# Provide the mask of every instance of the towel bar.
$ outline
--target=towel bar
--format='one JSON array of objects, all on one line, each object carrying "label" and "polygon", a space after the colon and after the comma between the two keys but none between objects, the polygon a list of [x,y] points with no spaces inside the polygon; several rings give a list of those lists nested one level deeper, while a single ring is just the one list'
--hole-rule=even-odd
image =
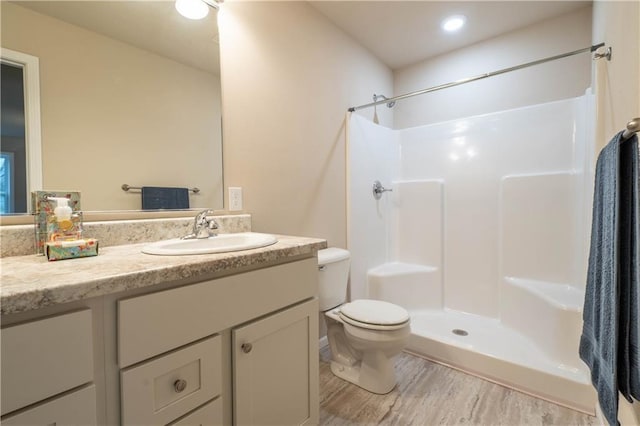
[{"label": "towel bar", "polygon": [[623,140],[629,139],[633,134],[639,132],[640,130],[640,117],[636,117],[627,123],[626,129],[624,132],[622,136]]},{"label": "towel bar", "polygon": [[[124,184],[120,186],[123,191],[128,191],[131,189],[138,190],[142,190],[142,187],[135,186],[131,186],[127,184]],[[199,193],[200,191],[200,189],[196,187],[192,188],[188,188],[188,190],[194,193]]]}]

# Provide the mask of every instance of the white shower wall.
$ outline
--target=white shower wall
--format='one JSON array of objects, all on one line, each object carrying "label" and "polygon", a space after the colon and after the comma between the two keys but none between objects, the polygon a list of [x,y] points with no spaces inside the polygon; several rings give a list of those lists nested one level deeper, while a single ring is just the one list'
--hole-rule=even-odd
[{"label": "white shower wall", "polygon": [[[445,306],[451,309],[499,318],[499,289],[502,275],[515,276],[524,275],[535,279],[584,286],[585,233],[588,228],[584,214],[588,209],[584,197],[590,190],[591,180],[583,173],[590,163],[587,146],[593,144],[588,116],[592,113],[592,96],[588,96],[435,124],[394,131],[355,115],[351,117],[349,144],[349,246],[354,250],[354,269],[351,292],[353,297],[365,297],[367,293],[364,276],[367,270],[386,262],[405,262],[444,269]],[[372,182],[377,179],[395,191],[376,202],[371,195]]]},{"label": "white shower wall", "polygon": [[390,207],[388,197],[383,197],[377,202],[372,195],[373,181],[377,179],[388,186],[397,174],[400,162],[396,131],[377,125],[360,116],[353,114],[348,125],[348,162],[350,171],[347,178],[348,194],[347,208],[348,212],[348,247],[357,256],[352,256],[351,267],[350,299],[360,299],[367,295],[366,278],[368,270],[387,261],[388,241],[388,231],[390,224]]},{"label": "white shower wall", "polygon": [[[444,306],[450,309],[496,318],[500,317],[500,290],[502,277],[507,274],[578,286],[585,285],[580,274],[584,268],[582,245],[582,217],[585,207],[577,187],[584,176],[585,152],[585,119],[590,96],[571,99],[398,131],[401,161],[398,185],[405,181],[443,180],[444,198],[435,197],[426,203],[441,204],[444,213],[443,234],[443,261],[440,266],[444,272]],[[392,231],[391,236],[394,245],[402,247],[403,243]],[[435,239],[424,241],[427,246],[438,247],[440,242]]]},{"label": "white shower wall", "polygon": [[[352,253],[351,298],[367,297],[386,300],[408,308],[412,318],[411,350],[541,396],[591,413],[593,406],[593,394],[586,370],[577,353],[585,275],[592,174],[589,167],[593,150],[593,98],[590,94],[581,97],[401,130],[388,130],[359,117],[351,117],[349,143],[349,247]],[[376,179],[394,190],[377,201],[371,195],[371,185]],[[450,332],[457,327],[467,329],[468,336],[459,337]]]}]

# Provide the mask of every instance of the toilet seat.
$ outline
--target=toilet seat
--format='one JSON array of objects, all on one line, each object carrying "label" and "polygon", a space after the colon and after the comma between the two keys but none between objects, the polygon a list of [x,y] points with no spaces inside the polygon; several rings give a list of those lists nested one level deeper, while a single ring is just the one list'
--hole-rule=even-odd
[{"label": "toilet seat", "polygon": [[409,322],[410,317],[407,311],[403,308],[397,305],[388,302],[373,300],[362,299],[345,304],[340,307],[340,318],[345,322],[356,327],[374,330],[397,330],[407,326]]}]

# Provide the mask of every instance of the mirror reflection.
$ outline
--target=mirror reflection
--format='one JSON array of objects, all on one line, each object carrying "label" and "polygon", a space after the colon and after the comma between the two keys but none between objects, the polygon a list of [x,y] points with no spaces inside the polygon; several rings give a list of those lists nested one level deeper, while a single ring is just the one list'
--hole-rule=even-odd
[{"label": "mirror reflection", "polygon": [[1,81],[0,93],[1,99],[0,107],[1,121],[1,128],[0,179],[0,213],[3,214],[27,211],[27,175],[25,127],[24,100],[24,83],[22,66],[3,60],[0,71]]},{"label": "mirror reflection", "polygon": [[[222,209],[222,159],[220,86],[216,10],[212,8],[203,20],[190,20],[180,15],[171,1],[2,1],[1,6],[1,43],[4,48],[39,58],[42,172],[42,190],[76,190],[82,192],[82,210],[141,210],[143,202],[140,189],[122,190],[123,184],[138,187],[198,188],[199,192],[188,191],[189,208]],[[2,158],[4,163],[9,131],[16,132],[9,124],[10,120],[3,115],[2,130]]]}]

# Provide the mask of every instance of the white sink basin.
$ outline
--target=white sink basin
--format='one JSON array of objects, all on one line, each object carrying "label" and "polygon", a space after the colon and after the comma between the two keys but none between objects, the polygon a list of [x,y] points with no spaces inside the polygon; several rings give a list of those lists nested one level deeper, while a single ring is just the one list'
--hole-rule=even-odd
[{"label": "white sink basin", "polygon": [[206,254],[229,252],[245,250],[263,247],[277,243],[277,237],[267,234],[248,232],[242,233],[220,234],[216,236],[203,239],[173,239],[156,242],[143,247],[142,252],[147,254],[158,255],[183,255]]}]

